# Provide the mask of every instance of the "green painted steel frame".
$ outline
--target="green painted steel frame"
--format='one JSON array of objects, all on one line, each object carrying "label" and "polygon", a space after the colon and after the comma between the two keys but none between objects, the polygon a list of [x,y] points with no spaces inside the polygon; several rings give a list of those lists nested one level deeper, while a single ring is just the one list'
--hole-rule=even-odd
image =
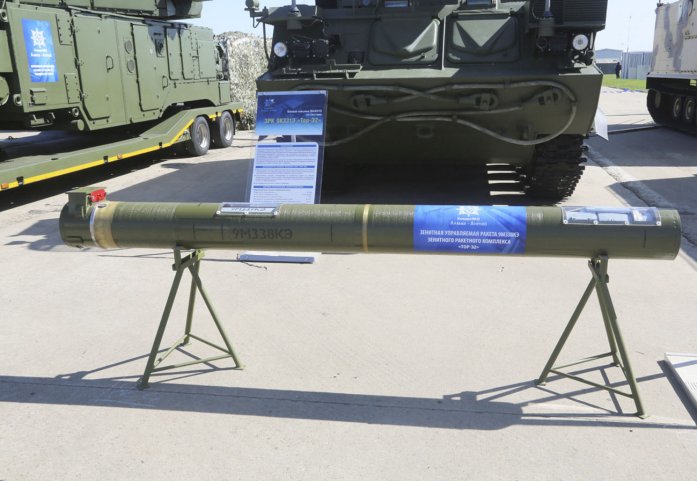
[{"label": "green painted steel frame", "polygon": [[[243,366],[236,354],[203,286],[199,275],[200,263],[205,251],[197,249],[182,258],[181,249],[174,249],[174,264],[172,265],[175,275],[165,307],[147,363],[144,373],[138,382],[138,389],[144,389],[148,387],[151,374],[158,372],[204,363],[227,358],[232,358],[236,369],[242,369]],[[162,340],[183,275],[186,270],[190,272],[192,279],[189,296],[186,323],[184,335],[180,338],[158,358],[157,356]],[[196,294],[198,290],[224,342],[225,347],[219,346],[192,333],[193,316]],[[176,348],[188,344],[192,338],[225,353],[220,355],[177,364],[159,366]]]},{"label": "green painted steel frame", "polygon": [[[593,277],[589,283],[541,374],[537,381],[537,385],[545,385],[549,374],[555,374],[633,399],[637,409],[637,415],[643,418],[647,416],[641,401],[637,384],[620,330],[608,287],[608,256],[598,256],[587,261]],[[205,252],[201,249],[196,249],[183,258],[180,249],[174,249],[174,263],[172,267],[175,275],[144,373],[138,382],[138,388],[142,390],[148,387],[149,379],[152,373],[228,358],[232,358],[237,369],[243,368],[204,289],[199,274],[200,264]],[[556,361],[594,290],[597,295],[611,352],[592,356],[566,364],[555,366]],[[620,368],[629,385],[629,393],[610,386],[596,383],[562,371],[562,369],[612,356],[613,364]],[[162,340],[183,275],[186,270],[190,272],[192,279],[189,296],[185,332],[177,341],[158,358],[157,357]],[[219,346],[192,333],[193,315],[197,290],[200,293],[225,343],[225,347]],[[203,359],[163,366],[159,366],[176,348],[188,344],[192,338],[223,352],[224,354]]]},{"label": "green painted steel frame", "polygon": [[[588,264],[592,274],[592,278],[579,302],[540,376],[537,381],[537,385],[544,385],[550,373],[571,379],[633,399],[637,410],[636,415],[644,419],[647,415],[642,404],[637,384],[620,330],[608,287],[609,277],[607,273],[608,267],[608,256],[602,256],[590,259]],[[557,366],[554,365],[587,302],[594,290],[596,291],[611,352],[592,356],[573,362]],[[575,375],[563,372],[562,369],[607,357],[612,357],[613,365],[620,368],[630,388],[629,393],[610,386],[596,383]]]}]

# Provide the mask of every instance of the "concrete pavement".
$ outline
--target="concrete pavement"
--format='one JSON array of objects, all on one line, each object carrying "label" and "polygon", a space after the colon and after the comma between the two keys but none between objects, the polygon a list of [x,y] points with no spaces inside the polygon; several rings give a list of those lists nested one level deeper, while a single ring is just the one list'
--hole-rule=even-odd
[{"label": "concrete pavement", "polygon": [[[591,276],[583,259],[377,255],[323,255],[315,265],[244,264],[235,261],[235,252],[209,252],[202,266],[202,278],[246,368],[234,371],[229,361],[154,377],[150,390],[136,390],[172,278],[171,253],[159,250],[76,250],[61,245],[56,220],[67,196],[60,194],[0,212],[1,285],[0,294],[0,480],[79,479],[216,479],[585,480],[690,479],[697,467],[695,414],[661,362],[665,351],[697,352],[697,298],[693,292],[697,273],[689,239],[677,261],[610,261],[610,287],[649,419],[636,419],[631,401],[569,380],[555,379],[542,388],[533,385]],[[241,201],[254,142],[250,134],[240,132],[233,147],[196,159],[176,158],[102,182],[114,200]],[[696,203],[680,180],[690,173],[694,139],[653,129],[638,147],[628,134],[591,140],[591,159],[606,159],[676,205],[690,218]],[[576,194],[566,205],[641,205],[642,199],[604,165],[591,162]],[[471,188],[443,179],[406,196],[397,183],[390,187],[393,197],[415,202],[487,203],[486,181]],[[592,299],[561,357],[567,361],[608,350],[598,304]],[[186,305],[181,295],[164,341],[171,342],[181,334]],[[199,301],[193,330],[215,341],[213,324]],[[358,189],[330,195],[325,201],[371,201],[375,192]],[[585,373],[593,380],[626,386],[615,367]],[[208,354],[206,347],[195,343],[174,354],[181,360]],[[667,154],[646,165],[633,163],[651,156],[649,148],[664,149]]]},{"label": "concrete pavement", "polygon": [[599,105],[600,109],[604,112],[607,118],[610,131],[616,131],[624,129],[642,127],[655,125],[649,114],[646,105],[646,93],[644,92],[626,90],[606,87],[602,87]]}]

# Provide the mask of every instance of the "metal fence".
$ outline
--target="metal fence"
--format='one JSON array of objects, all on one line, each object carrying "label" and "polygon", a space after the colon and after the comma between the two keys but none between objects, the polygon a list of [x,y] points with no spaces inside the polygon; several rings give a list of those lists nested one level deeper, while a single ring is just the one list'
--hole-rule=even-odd
[{"label": "metal fence", "polygon": [[646,79],[647,75],[650,71],[653,54],[652,52],[623,52],[621,60],[622,68],[621,77],[624,79]]}]

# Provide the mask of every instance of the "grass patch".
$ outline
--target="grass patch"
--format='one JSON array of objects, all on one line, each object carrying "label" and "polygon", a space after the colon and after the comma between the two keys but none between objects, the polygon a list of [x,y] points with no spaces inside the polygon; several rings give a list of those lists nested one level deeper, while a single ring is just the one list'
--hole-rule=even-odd
[{"label": "grass patch", "polygon": [[609,75],[604,75],[602,85],[607,87],[631,90],[642,91],[646,91],[646,80],[630,79],[617,79],[613,73]]}]

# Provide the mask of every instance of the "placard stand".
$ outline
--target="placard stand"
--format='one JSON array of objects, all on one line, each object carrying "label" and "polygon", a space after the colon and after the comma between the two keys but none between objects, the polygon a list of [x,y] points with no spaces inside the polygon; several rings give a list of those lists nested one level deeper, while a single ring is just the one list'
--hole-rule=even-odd
[{"label": "placard stand", "polygon": [[[258,142],[247,186],[246,197],[250,206],[293,204],[311,204],[320,202],[323,172],[324,146],[328,96],[326,91],[257,92],[257,114],[256,133],[262,138],[273,139]],[[239,254],[237,259],[245,262],[314,263],[321,253],[292,253],[247,251]]]}]

